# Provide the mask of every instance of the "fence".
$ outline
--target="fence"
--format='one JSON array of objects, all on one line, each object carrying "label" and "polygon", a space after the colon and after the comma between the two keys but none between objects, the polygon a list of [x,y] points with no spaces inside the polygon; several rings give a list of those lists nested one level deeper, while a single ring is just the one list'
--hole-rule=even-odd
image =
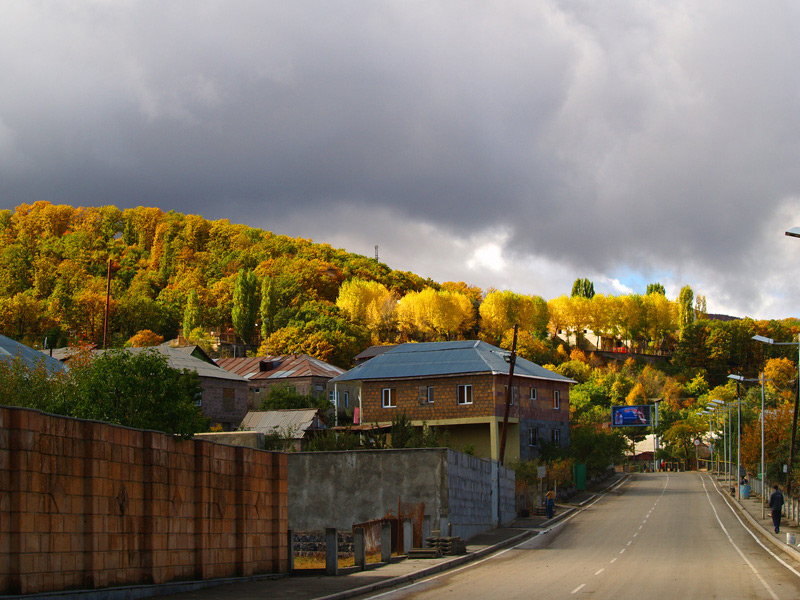
[{"label": "fence", "polygon": [[30,594],[71,589],[86,589],[286,572],[288,568],[286,455],[179,438],[165,434],[46,414],[30,409],[0,407],[0,594]]}]

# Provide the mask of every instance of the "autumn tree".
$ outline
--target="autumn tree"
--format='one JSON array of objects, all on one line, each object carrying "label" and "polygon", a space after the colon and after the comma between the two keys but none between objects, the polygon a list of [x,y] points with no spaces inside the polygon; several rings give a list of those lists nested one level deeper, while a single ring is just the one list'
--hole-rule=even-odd
[{"label": "autumn tree", "polygon": [[446,291],[438,291],[432,288],[426,288],[420,292],[410,292],[397,303],[397,314],[398,328],[410,339],[424,341],[456,339],[471,327],[473,322],[473,306],[469,299],[463,294]]},{"label": "autumn tree", "polygon": [[239,337],[246,345],[252,344],[259,307],[258,290],[258,281],[253,272],[245,269],[239,271],[234,290],[231,316],[234,330]]},{"label": "autumn tree", "polygon": [[647,285],[645,295],[655,294],[659,294],[666,297],[666,292],[665,288],[662,284],[658,282],[654,282]]},{"label": "autumn tree", "polygon": [[388,290],[385,285],[378,282],[358,279],[354,279],[344,282],[340,288],[336,306],[351,320],[364,324],[373,334],[373,342],[378,343],[387,334],[394,320],[397,301],[397,296]]},{"label": "autumn tree", "polygon": [[534,337],[545,337],[549,320],[549,314],[548,303],[538,296],[528,296],[508,291],[495,291],[488,294],[479,307],[481,332],[496,341],[501,339],[504,334],[517,323],[521,329],[529,331]]}]

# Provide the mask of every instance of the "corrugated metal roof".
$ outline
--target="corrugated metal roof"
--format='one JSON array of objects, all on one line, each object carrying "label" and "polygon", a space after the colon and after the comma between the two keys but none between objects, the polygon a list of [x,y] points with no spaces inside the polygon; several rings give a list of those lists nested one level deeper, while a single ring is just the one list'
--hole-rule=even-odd
[{"label": "corrugated metal roof", "polygon": [[313,426],[318,413],[317,409],[298,409],[290,410],[261,411],[249,411],[238,428],[243,431],[257,431],[263,433],[269,433],[276,430],[283,432],[290,431],[295,433],[294,438],[301,438],[305,432]]},{"label": "corrugated metal roof", "polygon": [[[251,380],[306,377],[314,376],[332,378],[342,374],[344,370],[305,354],[299,355],[289,355],[217,359],[216,363],[221,367],[230,371],[246,377]],[[261,363],[272,363],[271,368],[261,371]]]},{"label": "corrugated metal roof", "polygon": [[164,346],[153,346],[155,347],[133,348],[125,349],[135,354],[143,351],[154,350],[166,356],[170,367],[181,370],[186,369],[197,372],[200,377],[212,378],[233,381],[246,381],[243,377],[197,358],[178,349]]},{"label": "corrugated metal roof", "polygon": [[[453,342],[411,343],[403,344],[371,359],[332,380],[336,382],[371,379],[387,379],[410,378],[479,373],[507,374],[509,366],[506,359],[511,353],[481,341],[455,341]],[[571,379],[544,368],[528,360],[518,356],[515,365],[515,376],[529,377],[574,383]]]},{"label": "corrugated metal roof", "polygon": [[28,368],[35,368],[38,363],[43,362],[48,372],[53,373],[64,371],[65,367],[60,361],[45,354],[13,340],[5,336],[0,335],[0,360],[13,361],[17,356],[25,363]]}]

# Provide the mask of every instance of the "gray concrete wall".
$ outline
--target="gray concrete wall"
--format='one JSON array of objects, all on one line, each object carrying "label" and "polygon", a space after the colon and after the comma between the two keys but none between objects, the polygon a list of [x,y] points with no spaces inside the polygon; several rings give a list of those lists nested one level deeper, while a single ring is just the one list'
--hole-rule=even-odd
[{"label": "gray concrete wall", "polygon": [[425,503],[425,514],[430,516],[436,530],[443,518],[451,525],[450,534],[466,539],[496,526],[498,487],[500,495],[499,511],[501,523],[507,523],[516,516],[513,471],[500,467],[496,462],[444,448],[400,450],[364,450],[344,452],[322,452],[288,453],[288,506],[289,528],[295,531],[321,531],[327,527],[348,530],[356,523],[378,519],[388,515],[398,516],[399,502],[411,504]]},{"label": "gray concrete wall", "polygon": [[[505,524],[515,517],[514,473],[509,469],[501,467],[494,461],[476,457],[450,450],[448,454],[448,466],[449,514],[447,515],[450,526],[450,535],[459,536],[466,540],[473,536],[496,526],[498,487],[500,496],[499,510],[501,523]],[[499,483],[493,479],[493,463],[499,478]]]},{"label": "gray concrete wall", "polygon": [[425,503],[425,514],[431,515],[436,523],[437,515],[447,514],[447,448],[400,450],[365,450],[342,452],[310,452],[288,453],[288,506],[289,528],[296,531],[308,531],[334,527],[338,529],[350,529],[353,524],[381,518],[390,513],[397,517],[399,503]]}]

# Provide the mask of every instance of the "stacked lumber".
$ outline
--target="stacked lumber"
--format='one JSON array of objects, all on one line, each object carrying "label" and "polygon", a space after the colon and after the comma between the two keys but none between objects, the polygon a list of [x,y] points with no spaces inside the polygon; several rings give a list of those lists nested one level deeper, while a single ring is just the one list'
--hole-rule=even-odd
[{"label": "stacked lumber", "polygon": [[430,547],[426,548],[411,548],[408,553],[408,558],[423,559],[429,559],[438,558],[442,556],[441,550],[437,547]]},{"label": "stacked lumber", "polygon": [[432,537],[427,539],[427,544],[429,548],[438,548],[442,555],[461,555],[466,554],[466,546],[463,540],[457,536],[452,537]]}]

